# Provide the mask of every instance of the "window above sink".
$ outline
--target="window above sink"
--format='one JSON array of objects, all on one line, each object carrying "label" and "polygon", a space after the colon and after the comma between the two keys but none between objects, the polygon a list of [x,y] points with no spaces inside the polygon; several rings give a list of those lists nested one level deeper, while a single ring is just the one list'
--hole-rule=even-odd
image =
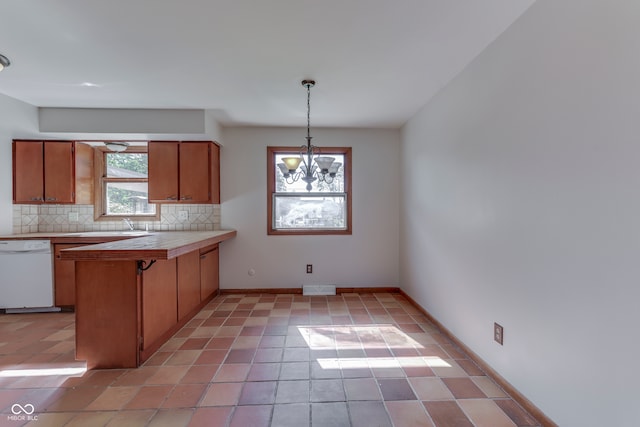
[{"label": "window above sink", "polygon": [[117,152],[110,151],[103,147],[94,147],[95,153],[95,167],[96,173],[94,211],[96,220],[111,220],[119,218],[131,217],[136,220],[144,220],[157,221],[160,217],[160,206],[152,203],[148,203],[148,155],[146,146],[129,146],[125,151]]}]

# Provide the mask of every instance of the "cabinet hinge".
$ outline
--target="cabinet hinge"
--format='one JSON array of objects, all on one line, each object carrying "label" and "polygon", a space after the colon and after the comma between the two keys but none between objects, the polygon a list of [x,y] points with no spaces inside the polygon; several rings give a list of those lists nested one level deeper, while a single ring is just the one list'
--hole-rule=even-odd
[{"label": "cabinet hinge", "polygon": [[139,338],[139,347],[140,351],[144,350],[144,339],[141,335]]}]

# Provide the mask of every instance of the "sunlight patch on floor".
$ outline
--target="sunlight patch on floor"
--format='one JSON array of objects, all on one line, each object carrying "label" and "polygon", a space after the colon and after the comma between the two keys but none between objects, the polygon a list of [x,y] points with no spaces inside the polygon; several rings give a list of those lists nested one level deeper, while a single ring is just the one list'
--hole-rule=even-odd
[{"label": "sunlight patch on floor", "polygon": [[438,357],[397,357],[393,358],[387,357],[364,357],[362,358],[357,357],[353,358],[318,358],[317,361],[323,369],[355,369],[378,368],[420,367],[451,367],[451,365],[444,360]]},{"label": "sunlight patch on floor", "polygon": [[51,376],[69,376],[67,377],[82,376],[87,371],[86,364],[82,366],[63,366],[59,367],[53,366],[33,368],[9,369],[4,369],[0,370],[0,377],[28,377]]},{"label": "sunlight patch on floor", "polygon": [[346,349],[357,347],[361,345],[366,349],[385,348],[401,349],[410,348],[420,349],[425,347],[419,343],[394,325],[386,324],[379,325],[338,325],[298,326],[298,330],[307,343],[310,349],[325,349],[329,348]]}]

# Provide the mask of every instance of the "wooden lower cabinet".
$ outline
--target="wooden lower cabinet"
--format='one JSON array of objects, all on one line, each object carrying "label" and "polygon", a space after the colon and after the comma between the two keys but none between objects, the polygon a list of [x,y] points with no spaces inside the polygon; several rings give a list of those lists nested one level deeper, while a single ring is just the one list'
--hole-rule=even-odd
[{"label": "wooden lower cabinet", "polygon": [[108,368],[130,368],[139,366],[140,361],[138,348],[140,324],[139,311],[139,279],[136,261],[76,261],[76,277],[78,285],[76,291],[76,360],[87,360],[87,369]]},{"label": "wooden lower cabinet", "polygon": [[141,274],[141,306],[141,350],[145,351],[155,346],[160,339],[178,323],[177,310],[176,275],[176,259],[169,260],[159,260]]},{"label": "wooden lower cabinet", "polygon": [[177,283],[178,305],[178,320],[182,319],[193,311],[201,303],[200,276],[200,260],[198,251],[194,251],[177,258]]},{"label": "wooden lower cabinet", "polygon": [[75,306],[75,285],[76,281],[75,276],[75,261],[71,260],[61,259],[60,254],[60,250],[87,245],[82,243],[70,243],[68,244],[54,244],[54,287],[55,305],[58,307],[71,307]]},{"label": "wooden lower cabinet", "polygon": [[[211,300],[218,290],[218,249],[217,244],[167,260],[145,260],[141,265],[138,260],[107,261],[98,259],[89,261],[75,261],[76,295],[76,359],[86,360],[88,369],[105,368],[136,368],[151,356],[174,334]],[[141,272],[139,267],[149,268]]]},{"label": "wooden lower cabinet", "polygon": [[200,299],[203,301],[215,295],[219,288],[219,254],[218,245],[216,244],[200,250]]}]

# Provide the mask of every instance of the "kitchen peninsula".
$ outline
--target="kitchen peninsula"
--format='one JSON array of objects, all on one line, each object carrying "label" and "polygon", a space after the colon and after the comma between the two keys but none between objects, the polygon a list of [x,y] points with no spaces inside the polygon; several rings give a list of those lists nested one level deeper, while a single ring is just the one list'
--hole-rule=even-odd
[{"label": "kitchen peninsula", "polygon": [[87,361],[87,368],[128,368],[137,367],[146,360],[218,293],[218,244],[235,236],[236,230],[185,232],[159,232],[128,239],[61,250],[60,258],[75,261],[76,295],[76,359]]}]

